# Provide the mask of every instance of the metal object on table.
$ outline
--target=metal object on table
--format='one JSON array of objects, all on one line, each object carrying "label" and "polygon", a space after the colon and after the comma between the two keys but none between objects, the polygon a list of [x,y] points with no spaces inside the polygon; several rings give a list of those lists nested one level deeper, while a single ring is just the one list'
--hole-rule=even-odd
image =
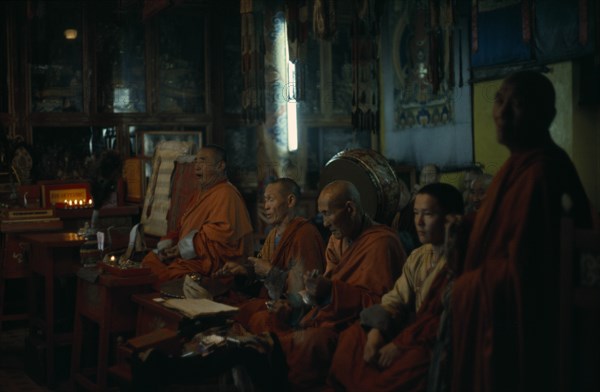
[{"label": "metal object on table", "polygon": [[[187,275],[204,288],[214,297],[222,295],[230,289],[230,285],[226,284],[219,279],[214,279],[208,278],[196,273],[192,273]],[[160,287],[161,296],[168,298],[185,298],[183,287],[185,278],[179,278],[163,283]]]}]

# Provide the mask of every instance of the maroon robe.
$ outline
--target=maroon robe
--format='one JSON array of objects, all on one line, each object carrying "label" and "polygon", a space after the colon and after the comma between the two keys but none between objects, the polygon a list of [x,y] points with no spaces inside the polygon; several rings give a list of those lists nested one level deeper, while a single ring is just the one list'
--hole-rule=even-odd
[{"label": "maroon robe", "polygon": [[347,391],[392,392],[425,391],[433,346],[436,340],[441,315],[443,308],[441,299],[448,280],[446,273],[442,270],[434,281],[413,322],[406,327],[392,340],[400,351],[399,355],[388,368],[381,369],[365,362],[363,358],[367,335],[367,331],[357,322],[341,333],[332,363],[328,380],[330,387]]},{"label": "maroon robe", "polygon": [[[300,322],[301,330],[293,331],[274,328],[278,336],[289,367],[288,377],[293,389],[306,391],[324,385],[336,344],[338,333],[356,320],[363,308],[380,302],[381,296],[391,289],[400,272],[406,257],[397,234],[387,226],[376,224],[365,230],[361,234],[341,256],[331,274],[332,286],[332,295],[329,303],[312,309]],[[340,253],[333,250],[340,242],[331,236],[326,253],[329,264],[331,255]]]},{"label": "maroon robe", "polygon": [[469,241],[463,274],[456,280],[452,298],[453,366],[451,382],[452,391],[546,391],[556,389],[558,370],[559,248],[560,238],[561,198],[568,193],[573,205],[572,213],[576,226],[591,226],[590,205],[573,164],[565,152],[553,143],[526,152],[513,153],[494,178],[487,192],[486,199],[477,215]]}]

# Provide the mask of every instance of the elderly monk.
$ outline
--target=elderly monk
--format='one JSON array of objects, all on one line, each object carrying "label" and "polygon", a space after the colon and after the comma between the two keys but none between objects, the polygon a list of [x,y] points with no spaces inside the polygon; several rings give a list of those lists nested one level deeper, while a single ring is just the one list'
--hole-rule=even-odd
[{"label": "elderly monk", "polygon": [[[434,183],[423,186],[417,193],[414,202],[414,221],[420,241],[423,245],[413,251],[404,265],[402,274],[395,284],[393,289],[382,297],[381,303],[362,310],[359,321],[342,333],[333,359],[328,382],[330,386],[350,391],[370,391],[425,390],[431,349],[435,342],[442,309],[441,294],[447,279],[446,236],[446,220],[448,215],[461,215],[465,212],[462,195],[453,185],[442,183]],[[416,322],[409,323],[416,311]],[[440,274],[444,277],[441,281],[436,281]],[[431,290],[433,296],[427,297]]]},{"label": "elderly monk", "polygon": [[[266,310],[265,300],[272,299],[268,302],[282,307],[281,311],[295,314],[297,319],[305,306],[297,291],[304,289],[303,275],[308,271],[317,270],[322,272],[323,268],[325,247],[322,236],[315,225],[306,218],[298,216],[297,208],[300,198],[300,188],[296,182],[289,178],[280,178],[273,181],[266,186],[264,194],[264,207],[267,221],[272,227],[258,256],[248,258],[250,264],[243,265],[235,262],[227,262],[217,274],[230,274],[246,276],[250,281],[254,275],[265,282],[256,298],[236,304],[240,309],[237,319],[245,326],[252,315],[261,310]],[[287,297],[287,301],[278,301],[282,296]]]},{"label": "elderly monk", "polygon": [[359,193],[354,185],[347,181],[338,180],[326,185],[321,192],[318,199],[318,210],[323,216],[324,226],[330,230],[331,234],[326,251],[326,270],[323,275],[313,272],[305,275],[305,299],[314,307],[301,319],[297,329],[285,329],[280,325],[272,330],[278,335],[289,368],[288,376],[292,389],[305,391],[324,385],[339,332],[355,321],[363,308],[379,302],[382,295],[391,289],[404,263],[406,256],[396,233],[389,227],[373,222],[361,206]]},{"label": "elderly monk", "polygon": [[208,145],[199,150],[195,159],[195,170],[199,183],[199,189],[192,197],[180,219],[177,231],[169,234],[158,243],[157,249],[147,254],[142,262],[144,266],[148,267],[159,277],[158,284],[181,277],[193,272],[209,276],[220,268],[227,262],[243,262],[252,252],[253,246],[251,221],[244,200],[238,190],[228,181],[226,173],[226,153],[220,146]]},{"label": "elderly monk", "polygon": [[569,157],[551,138],[549,127],[555,116],[555,92],[552,84],[542,73],[521,70],[505,79],[495,96],[493,114],[498,142],[510,149],[510,156],[495,176],[487,192],[485,200],[477,214],[467,247],[464,272],[455,282],[451,300],[452,328],[452,372],[450,380],[452,391],[550,391],[557,389],[559,326],[559,276],[561,199],[567,196],[572,202],[572,216],[576,226],[590,227],[592,223],[590,205],[576,170]]}]

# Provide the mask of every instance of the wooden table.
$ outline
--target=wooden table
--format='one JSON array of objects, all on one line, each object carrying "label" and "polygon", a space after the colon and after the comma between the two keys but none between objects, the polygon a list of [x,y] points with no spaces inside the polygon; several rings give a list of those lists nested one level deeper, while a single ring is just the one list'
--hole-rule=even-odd
[{"label": "wooden table", "polygon": [[17,313],[9,314],[5,314],[6,284],[8,280],[24,279],[24,281],[29,277],[30,271],[24,249],[25,245],[19,236],[27,233],[60,231],[63,227],[61,220],[43,219],[38,221],[32,222],[12,221],[4,220],[0,222],[0,333],[2,329],[2,321],[7,320],[25,320],[29,318],[29,313],[25,306],[27,294],[23,295],[23,304],[22,309]]},{"label": "wooden table", "polygon": [[132,377],[132,370],[130,365],[132,356],[141,351],[151,347],[158,348],[174,354],[180,353],[182,340],[189,339],[198,332],[207,328],[218,326],[220,327],[228,325],[228,318],[215,316],[201,322],[187,318],[177,311],[164,306],[161,302],[155,299],[162,299],[160,292],[154,292],[143,294],[134,294],[131,299],[138,304],[136,336],[121,347],[120,357],[116,365],[109,368],[109,373],[127,389],[131,387]]},{"label": "wooden table", "polygon": [[137,317],[135,338],[129,339],[126,344],[119,346],[117,354],[117,363],[109,368],[108,372],[116,382],[122,385],[124,390],[128,390],[131,386],[132,376],[130,363],[131,357],[141,350],[151,347],[160,347],[164,344],[170,347],[176,345],[172,342],[178,342],[178,331],[181,320],[184,318],[182,314],[166,307],[153,299],[161,298],[160,292],[152,292],[143,294],[133,294],[132,299],[137,305]]},{"label": "wooden table", "polygon": [[[26,234],[21,236],[22,241],[30,244],[31,254],[29,262],[30,271],[29,298],[30,321],[31,331],[39,329],[43,336],[45,346],[46,384],[52,387],[55,383],[55,350],[57,346],[72,344],[72,332],[71,328],[59,332],[55,331],[56,325],[55,312],[57,308],[64,305],[55,302],[55,278],[74,278],[75,272],[79,265],[79,249],[86,240],[71,231],[66,233],[48,233]],[[36,274],[42,277],[44,284],[44,294],[45,302],[40,316],[36,304],[36,295],[37,289],[35,279]],[[72,291],[73,299],[77,293]]]},{"label": "wooden table", "polygon": [[[87,390],[107,390],[107,369],[109,365],[110,338],[111,334],[133,334],[136,327],[136,305],[131,298],[133,294],[145,293],[152,290],[152,285],[158,277],[150,273],[124,277],[106,274],[99,275],[97,282],[92,283],[79,277],[77,285],[77,299],[73,338],[71,374],[75,385],[83,387]],[[94,368],[86,368],[83,363],[81,355],[83,351],[85,334],[83,326],[84,318],[98,325],[97,360]]]}]

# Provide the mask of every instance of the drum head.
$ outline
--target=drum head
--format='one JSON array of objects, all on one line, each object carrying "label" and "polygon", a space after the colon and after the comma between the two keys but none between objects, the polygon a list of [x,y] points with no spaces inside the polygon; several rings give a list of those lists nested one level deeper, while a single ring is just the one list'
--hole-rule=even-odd
[{"label": "drum head", "polygon": [[340,152],[330,159],[321,172],[319,187],[321,189],[330,182],[336,180],[346,180],[351,182],[358,188],[363,208],[372,218],[381,223],[390,224],[397,209],[400,199],[400,185],[396,176],[388,161],[380,154],[373,150],[367,149],[354,149]]},{"label": "drum head", "polygon": [[379,201],[378,194],[378,190],[365,167],[359,163],[348,159],[337,159],[329,162],[321,173],[320,180],[320,189],[330,182],[336,180],[346,180],[352,182],[357,188],[360,194],[362,206],[366,213],[373,218],[377,219],[378,205]]}]

